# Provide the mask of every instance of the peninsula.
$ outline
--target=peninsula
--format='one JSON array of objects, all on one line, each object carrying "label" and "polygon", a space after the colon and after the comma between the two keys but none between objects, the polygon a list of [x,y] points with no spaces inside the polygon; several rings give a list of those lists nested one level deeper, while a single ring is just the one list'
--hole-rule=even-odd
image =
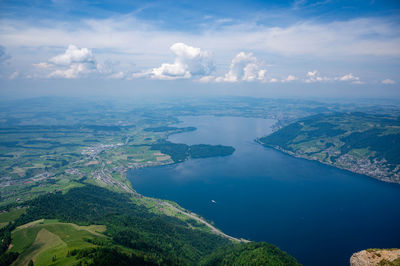
[{"label": "peninsula", "polygon": [[311,160],[315,160],[335,167],[366,175],[387,182],[400,183],[400,120],[396,117],[385,116],[354,112],[352,113],[342,113],[324,114],[316,115],[304,118],[283,127],[269,135],[261,138],[256,141],[266,146],[274,148],[294,156]]}]

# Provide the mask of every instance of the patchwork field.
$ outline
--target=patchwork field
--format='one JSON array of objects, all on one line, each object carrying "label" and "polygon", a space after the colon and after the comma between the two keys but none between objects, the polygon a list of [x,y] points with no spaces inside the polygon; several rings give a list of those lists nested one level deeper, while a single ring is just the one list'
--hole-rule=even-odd
[{"label": "patchwork field", "polygon": [[[168,135],[196,130],[192,127],[179,127],[179,116],[192,115],[241,116],[274,119],[276,129],[305,117],[323,112],[363,110],[367,113],[400,115],[400,110],[395,106],[380,107],[370,103],[362,105],[330,104],[307,101],[232,97],[213,99],[198,99],[153,103],[145,103],[129,101],[114,103],[108,101],[65,99],[55,97],[16,101],[0,106],[0,211],[0,264],[28,265],[31,260],[37,265],[68,265],[81,263],[91,265],[110,265],[116,260],[127,265],[170,265],[194,264],[211,255],[212,261],[228,256],[226,246],[239,242],[222,233],[202,218],[181,208],[176,203],[141,196],[135,191],[126,177],[126,170],[181,162],[189,159],[231,155],[235,151],[234,147],[207,144],[189,145],[167,142]],[[350,117],[343,128],[328,120],[321,124],[304,120],[297,129],[298,137],[293,143],[290,135],[284,147],[294,153],[300,151],[322,160],[327,156],[323,149],[328,149],[328,160],[334,161],[336,155],[329,152],[343,148],[343,138],[359,131],[365,131],[372,122],[364,117],[358,129],[351,126],[358,120]],[[233,248],[234,253],[243,261],[249,257],[258,256],[261,261],[268,252],[279,253],[276,261],[297,263],[292,257],[272,246],[243,243],[240,247]],[[347,154],[354,157],[377,156],[378,152],[370,147],[354,146]],[[338,128],[338,136],[329,136],[322,141],[314,137],[324,131],[328,122],[334,124],[333,129]],[[398,135],[398,127],[385,127],[378,137]],[[246,255],[242,250],[250,250]],[[263,250],[258,253],[251,250]]]}]

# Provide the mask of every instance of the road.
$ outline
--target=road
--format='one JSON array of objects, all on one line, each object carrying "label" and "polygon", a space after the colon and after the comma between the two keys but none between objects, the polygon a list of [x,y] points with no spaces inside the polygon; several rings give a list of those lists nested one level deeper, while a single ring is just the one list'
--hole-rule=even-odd
[{"label": "road", "polygon": [[205,225],[210,228],[210,229],[213,233],[234,241],[241,242],[251,242],[247,240],[235,238],[224,233],[209,223],[203,219],[197,216],[196,214],[183,211],[177,208],[171,204],[163,201],[162,204],[167,206],[182,214],[187,216]]}]

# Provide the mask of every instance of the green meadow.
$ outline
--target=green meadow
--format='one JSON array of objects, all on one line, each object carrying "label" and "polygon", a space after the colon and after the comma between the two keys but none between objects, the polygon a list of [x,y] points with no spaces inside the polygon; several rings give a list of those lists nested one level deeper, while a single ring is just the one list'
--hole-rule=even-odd
[{"label": "green meadow", "polygon": [[20,253],[20,255],[13,265],[27,265],[31,259],[35,265],[48,265],[52,264],[61,265],[66,265],[79,262],[76,257],[69,255],[73,250],[97,247],[95,244],[90,243],[90,240],[100,240],[107,241],[107,237],[101,233],[105,231],[106,227],[101,225],[81,226],[70,223],[62,223],[55,220],[38,220],[19,227],[12,232],[12,246],[10,251]]}]

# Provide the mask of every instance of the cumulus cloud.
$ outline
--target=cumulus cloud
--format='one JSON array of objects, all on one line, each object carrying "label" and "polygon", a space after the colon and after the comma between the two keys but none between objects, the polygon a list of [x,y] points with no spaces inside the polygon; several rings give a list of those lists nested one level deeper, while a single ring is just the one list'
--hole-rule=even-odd
[{"label": "cumulus cloud", "polygon": [[[50,59],[49,61],[54,64],[57,69],[53,71],[49,74],[49,77],[53,77],[72,78],[77,78],[83,75],[93,72],[97,71],[97,64],[95,59],[90,49],[86,48],[79,48],[74,45],[69,45],[65,52]],[[39,63],[37,67],[48,67],[48,63]]]},{"label": "cumulus cloud", "polygon": [[316,76],[318,71],[316,70],[312,71],[307,72],[306,76],[310,78],[315,77]]},{"label": "cumulus cloud", "polygon": [[256,80],[265,81],[265,75],[267,70],[262,68],[262,63],[251,53],[240,52],[233,58],[231,63],[229,72],[222,77],[215,78],[217,82],[228,82],[249,81],[254,81]]},{"label": "cumulus cloud", "polygon": [[348,74],[343,76],[338,79],[341,81],[359,81],[360,79],[360,78],[355,76],[351,73]]},{"label": "cumulus cloud", "polygon": [[[79,78],[91,74],[96,73],[102,75],[108,75],[105,77],[116,79],[125,77],[125,74],[122,72],[118,72],[114,73],[112,70],[111,64],[104,64],[98,63],[95,57],[90,49],[86,48],[80,48],[74,45],[70,44],[67,48],[64,53],[58,55],[53,57],[47,62],[42,62],[35,64],[33,64],[35,68],[41,71],[41,73],[47,73],[45,77],[57,77],[71,79]],[[40,76],[41,75],[35,74],[34,77]]]},{"label": "cumulus cloud", "polygon": [[387,85],[391,85],[397,83],[393,80],[388,78],[386,79],[381,81],[381,83]]},{"label": "cumulus cloud", "polygon": [[298,78],[293,75],[287,75],[289,76],[281,81],[284,82],[291,82],[297,80],[297,79]]},{"label": "cumulus cloud", "polygon": [[86,48],[81,48],[81,49],[74,45],[70,44],[65,52],[50,59],[49,61],[57,65],[69,65],[75,63],[95,63],[95,60],[93,55],[90,49]]},{"label": "cumulus cloud", "polygon": [[50,73],[49,76],[50,77],[60,77],[70,79],[74,78],[78,78],[80,76],[85,73],[88,73],[88,71],[84,64],[71,64],[68,68],[64,69],[57,69]]},{"label": "cumulus cloud", "polygon": [[307,72],[305,81],[306,83],[310,83],[319,82],[328,81],[332,80],[332,79],[328,77],[320,76],[317,70],[313,70],[315,71],[311,71]]},{"label": "cumulus cloud", "polygon": [[355,76],[351,73],[348,74],[343,76],[339,78],[335,78],[335,80],[346,81],[348,81],[352,83],[353,84],[363,84],[365,83],[361,81],[359,77]]},{"label": "cumulus cloud", "polygon": [[149,77],[153,79],[173,80],[176,79],[196,77],[201,77],[208,76],[214,69],[214,65],[211,54],[207,51],[203,51],[199,48],[194,47],[187,45],[183,43],[175,43],[169,48],[175,56],[174,63],[163,63],[160,67],[151,69],[151,70],[140,73],[135,73],[132,77]]},{"label": "cumulus cloud", "polygon": [[197,81],[202,83],[206,83],[211,82],[215,80],[215,77],[213,76],[204,76],[199,79]]},{"label": "cumulus cloud", "polygon": [[[390,19],[382,18],[369,18],[329,21],[313,20],[304,20],[270,26],[256,21],[242,21],[238,20],[218,27],[209,27],[207,31],[193,33],[185,31],[181,32],[162,28],[157,23],[141,20],[133,16],[119,15],[103,19],[81,19],[67,24],[56,20],[41,20],[36,23],[23,19],[0,19],[0,39],[5,46],[13,49],[13,51],[31,49],[36,58],[53,49],[69,43],[74,43],[81,47],[92,47],[113,59],[124,62],[124,72],[129,73],[130,62],[134,61],[139,70],[150,70],[135,74],[136,77],[141,76],[170,79],[193,76],[192,72],[186,71],[173,62],[161,65],[153,71],[152,67],[157,66],[161,57],[165,58],[167,55],[163,48],[178,40],[187,43],[195,39],[198,47],[207,47],[222,59],[242,49],[248,50],[264,56],[269,54],[289,56],[304,56],[307,60],[322,58],[328,59],[339,58],[345,62],[352,62],[354,56],[362,57],[369,62],[376,62],[376,56],[390,56],[394,62],[400,55],[400,32]],[[320,76],[309,80],[309,82],[327,81]],[[60,63],[68,56],[63,56],[54,60]],[[297,64],[299,68],[304,65],[295,61],[293,65]],[[38,65],[35,70],[40,70]],[[202,78],[200,74],[198,79]]]},{"label": "cumulus cloud", "polygon": [[351,73],[345,75],[340,77],[333,77],[321,76],[317,70],[313,70],[315,71],[311,71],[307,72],[305,82],[307,83],[322,82],[326,82],[330,81],[331,82],[335,81],[350,82],[353,84],[363,84],[365,83],[361,81],[359,77],[355,76]]}]

